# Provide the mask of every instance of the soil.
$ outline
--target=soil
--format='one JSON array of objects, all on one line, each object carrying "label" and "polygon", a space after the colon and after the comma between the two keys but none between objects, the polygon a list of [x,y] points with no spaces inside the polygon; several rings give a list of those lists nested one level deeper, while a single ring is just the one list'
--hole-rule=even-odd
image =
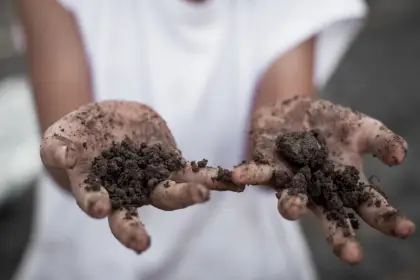
[{"label": "soil", "polygon": [[218,172],[216,176],[212,178],[212,180],[217,181],[223,182],[226,183],[233,183],[232,178],[232,171],[231,171],[227,169],[223,169],[222,167],[218,167]]},{"label": "soil", "polygon": [[[232,171],[223,168],[219,166],[217,169],[217,175],[211,178],[213,181],[217,181],[225,183],[233,183],[232,178]],[[200,169],[206,167],[208,162],[207,158],[197,162],[195,161],[191,161],[191,168],[193,172],[199,172]]]},{"label": "soil", "polygon": [[195,161],[191,161],[191,167],[193,172],[199,172],[200,169],[206,167],[208,162],[207,158],[197,162]]},{"label": "soil", "polygon": [[[128,209],[127,217],[137,215],[136,209],[148,203],[150,195],[156,186],[161,182],[167,179],[173,171],[180,170],[184,165],[182,158],[177,154],[171,151],[160,144],[148,145],[144,143],[140,144],[136,144],[127,138],[120,143],[115,143],[108,149],[103,151],[100,156],[97,157],[92,161],[91,172],[85,182],[90,185],[89,190],[96,191],[102,186],[108,191],[113,210]],[[200,167],[205,162],[199,162]]]},{"label": "soil", "polygon": [[[366,191],[366,185],[360,181],[360,175],[358,170],[353,166],[346,166],[339,170],[334,170],[334,165],[328,158],[328,151],[324,138],[315,131],[307,132],[292,132],[283,134],[276,139],[276,147],[278,155],[291,163],[295,170],[292,178],[286,172],[276,171],[274,175],[274,185],[277,190],[286,188],[296,195],[301,194],[306,194],[309,198],[309,203],[313,203],[322,207],[328,219],[336,221],[339,226],[345,229],[350,229],[345,219],[349,219],[353,229],[359,229],[359,223],[354,214],[348,211],[348,209],[356,209],[361,205],[366,203],[368,207],[381,207],[381,201],[373,199],[371,194]],[[345,231],[345,234],[350,234],[350,231]],[[381,192],[378,187],[374,188]]]}]

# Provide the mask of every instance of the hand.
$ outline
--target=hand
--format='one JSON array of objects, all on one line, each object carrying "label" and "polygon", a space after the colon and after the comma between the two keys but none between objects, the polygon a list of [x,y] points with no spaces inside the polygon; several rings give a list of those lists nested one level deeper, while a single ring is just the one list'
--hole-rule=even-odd
[{"label": "hand", "polygon": [[[240,184],[268,185],[277,190],[278,210],[283,217],[289,220],[296,220],[303,216],[308,207],[320,219],[328,241],[336,253],[344,262],[353,263],[360,262],[363,258],[359,243],[355,239],[354,230],[357,226],[353,214],[346,212],[343,207],[352,208],[367,224],[388,235],[405,238],[414,233],[416,227],[412,222],[401,216],[397,210],[389,205],[384,194],[376,187],[370,184],[362,172],[363,166],[363,154],[370,153],[389,166],[399,165],[404,161],[407,150],[407,144],[404,139],[392,132],[380,122],[358,112],[336,105],[324,100],[313,101],[307,98],[295,98],[262,108],[253,115],[250,139],[254,154],[254,160],[236,167],[233,171],[233,181]],[[316,167],[317,163],[304,167],[301,161],[312,157],[321,151],[323,146],[327,149],[325,155],[325,165]],[[292,148],[286,144],[290,137],[295,137],[296,145]],[[321,172],[325,172],[336,176],[334,183]],[[349,194],[353,195],[358,191],[358,200],[348,201]],[[306,141],[314,146],[306,150],[301,141]],[[295,162],[287,161],[288,156],[295,156]],[[312,168],[318,168],[319,173],[311,173]],[[347,185],[355,178],[350,190]],[[297,188],[300,183],[305,188]],[[312,131],[308,134],[298,133]],[[332,189],[335,193],[327,193]]]},{"label": "hand", "polygon": [[[124,172],[123,168],[129,164],[127,158],[120,160],[117,167],[118,159],[107,166],[100,166],[100,160],[105,164],[110,156],[110,151],[117,149],[113,143],[122,143],[130,149],[136,146],[140,147],[142,143],[146,143],[149,151],[165,152],[164,156],[178,164],[168,172],[154,169],[147,162],[145,176],[156,174],[163,176],[163,181],[159,181],[150,179],[145,185],[142,195],[135,206],[149,204],[166,211],[180,209],[198,203],[203,203],[209,199],[209,190],[221,190],[243,191],[243,186],[236,186],[229,179],[230,173],[225,170],[207,167],[203,163],[199,166],[194,162],[188,162],[183,159],[180,151],[176,149],[176,143],[165,123],[157,113],[147,106],[134,102],[107,101],[86,105],[67,115],[48,128],[44,135],[41,147],[41,157],[45,167],[65,169],[70,180],[72,192],[80,208],[90,216],[96,218],[108,217],[110,228],[115,237],[123,244],[139,253],[147,249],[150,244],[150,238],[138,217],[136,207],[130,206],[124,201],[113,200],[119,190],[110,184],[106,185],[99,185],[109,172],[110,168],[120,168],[117,173]],[[130,189],[128,200],[134,200],[138,192]],[[138,169],[126,176],[139,176]],[[152,155],[152,160],[156,160],[157,155]]]}]

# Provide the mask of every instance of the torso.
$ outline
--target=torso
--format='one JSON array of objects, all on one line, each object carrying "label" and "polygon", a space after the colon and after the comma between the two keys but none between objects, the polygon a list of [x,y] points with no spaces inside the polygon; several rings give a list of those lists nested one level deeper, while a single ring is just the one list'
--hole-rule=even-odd
[{"label": "torso", "polygon": [[[155,108],[167,122],[185,157],[191,160],[207,158],[211,165],[229,168],[241,161],[246,143],[247,124],[255,86],[260,76],[274,58],[287,50],[296,39],[286,38],[284,43],[274,37],[273,21],[263,19],[280,16],[273,13],[281,6],[274,1],[232,1],[216,0],[195,4],[180,1],[120,0],[102,0],[99,6],[95,1],[87,1],[72,11],[78,20],[92,69],[96,100],[115,99],[135,100]],[[37,249],[39,255],[48,254],[48,260],[39,259],[38,266],[51,269],[39,271],[33,266],[30,280],[71,279],[177,280],[250,279],[292,279],[309,280],[315,278],[306,246],[297,223],[286,222],[277,213],[275,195],[251,187],[243,194],[221,193],[213,192],[209,203],[174,212],[164,212],[150,207],[140,208],[140,215],[152,237],[152,248],[141,256],[135,255],[117,242],[109,231],[106,220],[93,221],[79,210],[73,200],[65,196],[46,179],[40,198],[50,202],[43,205],[40,236]],[[57,207],[69,210],[55,212]],[[277,1],[284,6],[286,1]]]}]

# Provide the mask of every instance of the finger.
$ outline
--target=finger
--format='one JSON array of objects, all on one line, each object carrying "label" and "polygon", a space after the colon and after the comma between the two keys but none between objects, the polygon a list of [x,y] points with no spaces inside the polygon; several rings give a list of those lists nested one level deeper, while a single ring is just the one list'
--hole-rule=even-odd
[{"label": "finger", "polygon": [[400,136],[396,134],[386,127],[380,122],[369,117],[365,117],[362,122],[361,131],[362,134],[360,140],[360,147],[363,152],[367,152],[372,154],[377,157],[383,162],[388,165],[392,166],[401,164],[404,160],[406,156],[408,145],[406,141]]},{"label": "finger", "polygon": [[286,189],[276,194],[278,199],[278,211],[285,219],[293,221],[303,217],[307,210],[308,198],[307,194],[302,193],[298,193],[293,189]]},{"label": "finger", "polygon": [[268,185],[273,176],[274,168],[273,166],[266,164],[258,164],[253,161],[239,165],[235,167],[232,172],[232,179],[235,183],[240,184],[261,185]]},{"label": "finger", "polygon": [[360,244],[356,240],[354,231],[351,226],[350,222],[348,218],[343,216],[336,212],[326,212],[318,206],[312,206],[311,209],[314,214],[320,219],[323,230],[327,237],[327,241],[332,247],[335,254],[343,261],[350,264],[354,264],[358,263],[363,260],[363,255],[362,250]]},{"label": "finger", "polygon": [[197,166],[191,164],[189,161],[182,170],[175,172],[171,173],[170,179],[177,182],[186,182],[203,184],[212,190],[223,191],[227,191],[242,192],[244,189],[244,185],[240,185],[236,184],[232,181],[232,172],[226,169],[221,168],[203,167],[201,168]]},{"label": "finger", "polygon": [[151,241],[150,237],[147,232],[144,226],[141,222],[138,216],[137,209],[134,216],[131,210],[129,216],[127,210],[119,210],[112,213],[108,218],[109,224],[111,231],[116,238],[125,246],[133,250],[138,253],[142,253],[150,247]]},{"label": "finger", "polygon": [[55,167],[69,169],[73,168],[77,162],[77,155],[76,151],[75,146],[69,139],[62,137],[56,136],[45,137],[41,145],[40,152],[41,159],[44,165],[50,167]]},{"label": "finger", "polygon": [[68,172],[73,194],[79,207],[86,213],[90,216],[94,218],[103,218],[109,215],[111,207],[110,204],[109,196],[107,192],[104,187],[102,187],[96,179],[90,178],[92,180],[87,180],[86,176],[82,175],[75,170],[69,170]]},{"label": "finger", "polygon": [[385,234],[402,238],[406,238],[412,235],[415,231],[415,224],[411,221],[401,215],[398,210],[391,206],[389,204],[385,198],[375,187],[367,185],[365,189],[365,196],[369,197],[359,208],[355,210],[363,219],[369,225]]},{"label": "finger", "polygon": [[162,210],[169,211],[186,208],[187,207],[199,203],[203,203],[209,200],[210,196],[210,191],[203,185],[196,183],[177,183],[173,181],[167,180],[157,185],[151,194],[151,204],[156,207]]}]

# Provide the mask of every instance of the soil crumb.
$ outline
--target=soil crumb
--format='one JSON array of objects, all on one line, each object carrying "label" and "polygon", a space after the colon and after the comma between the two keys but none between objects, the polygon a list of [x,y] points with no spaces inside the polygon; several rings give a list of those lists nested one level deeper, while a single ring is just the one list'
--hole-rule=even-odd
[{"label": "soil crumb", "polygon": [[105,150],[97,157],[92,161],[91,171],[86,181],[91,191],[98,191],[101,185],[108,191],[113,210],[128,209],[127,218],[137,214],[136,209],[148,203],[151,192],[153,191],[157,184],[167,179],[173,171],[180,170],[184,165],[181,157],[160,144],[148,145],[144,143],[140,144],[135,144],[130,139],[126,139],[119,143],[114,143],[109,149]]},{"label": "soil crumb", "polygon": [[207,159],[203,159],[203,160],[197,162],[195,161],[191,161],[191,168],[193,172],[199,172],[200,169],[205,167],[207,166],[208,160]]},{"label": "soil crumb", "polygon": [[214,177],[212,177],[213,182],[214,181],[217,181],[227,183],[232,183],[233,185],[232,176],[232,171],[231,171],[227,169],[223,169],[223,168],[219,166],[218,169],[217,175]]},{"label": "soil crumb", "polygon": [[[274,172],[275,187],[278,190],[286,188],[297,195],[302,193],[308,195],[310,203],[314,203],[322,207],[326,215],[327,219],[336,221],[339,226],[345,229],[359,229],[359,222],[353,213],[349,212],[346,208],[355,209],[359,206],[366,203],[367,207],[381,207],[381,201],[376,199],[365,189],[366,185],[361,182],[359,171],[353,166],[345,166],[339,170],[334,170],[334,165],[328,158],[328,150],[325,141],[321,135],[315,131],[307,132],[292,132],[283,134],[276,139],[276,144],[277,154],[292,164],[295,169],[293,177],[289,177],[285,172]],[[350,234],[350,231],[345,231],[345,234]],[[346,220],[350,220],[350,225]]]}]

